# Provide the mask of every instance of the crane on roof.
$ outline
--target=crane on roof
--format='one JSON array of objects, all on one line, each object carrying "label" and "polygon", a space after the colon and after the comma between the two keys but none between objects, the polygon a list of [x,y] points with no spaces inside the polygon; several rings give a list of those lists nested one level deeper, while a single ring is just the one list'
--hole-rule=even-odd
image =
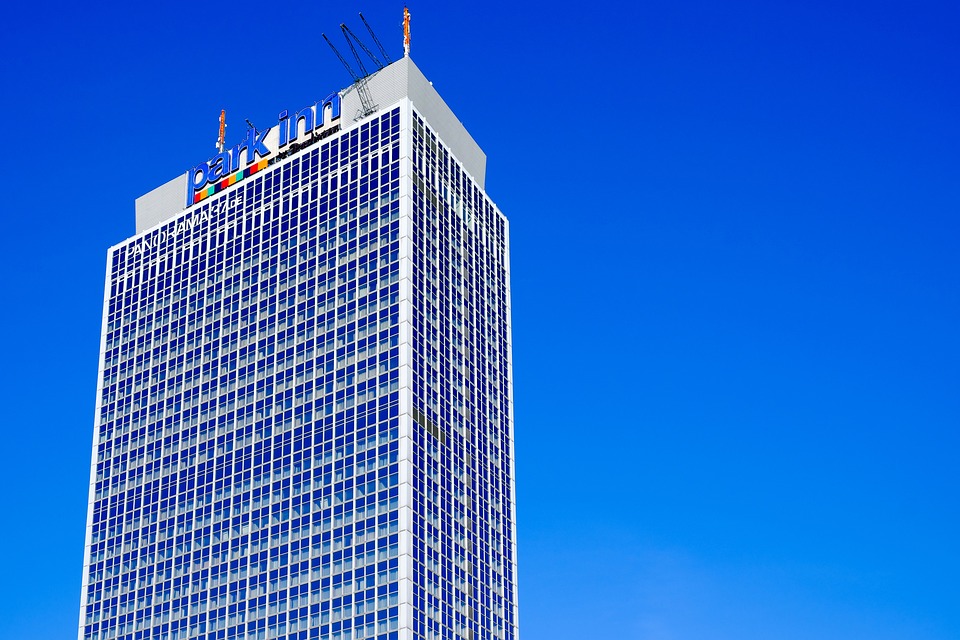
[{"label": "crane on roof", "polygon": [[[375,72],[383,69],[385,65],[361,40],[346,24],[341,23],[340,27],[347,44],[354,58],[358,71],[355,70],[325,34],[321,34],[351,77],[361,103],[361,107],[355,119],[364,117],[376,111],[377,107],[374,103],[367,84],[367,80],[371,74],[367,70],[363,60],[355,45],[358,45],[365,55],[369,57],[376,66]],[[391,59],[370,25],[360,12],[360,18],[387,64],[391,64]],[[405,6],[404,11],[404,44],[405,56],[409,56],[410,30],[409,24],[410,18],[409,11]]]},{"label": "crane on roof", "polygon": [[387,65],[392,62],[390,57],[377,37],[372,28],[360,12],[359,16],[379,50]]},{"label": "crane on roof", "polygon": [[[350,45],[361,69],[363,75],[358,75],[325,34],[321,34],[324,39],[336,55],[344,67],[352,77],[361,103],[361,108],[355,119],[364,117],[376,111],[377,106],[373,102],[372,97],[367,86],[367,74],[352,44]],[[348,44],[350,44],[349,37]]]},{"label": "crane on roof", "polygon": [[362,42],[345,24],[341,23],[340,27],[343,34],[356,59],[359,66],[364,71],[364,75],[368,75],[365,70],[359,56],[353,46],[351,39],[351,37],[373,61],[379,70],[384,66],[380,61]]}]

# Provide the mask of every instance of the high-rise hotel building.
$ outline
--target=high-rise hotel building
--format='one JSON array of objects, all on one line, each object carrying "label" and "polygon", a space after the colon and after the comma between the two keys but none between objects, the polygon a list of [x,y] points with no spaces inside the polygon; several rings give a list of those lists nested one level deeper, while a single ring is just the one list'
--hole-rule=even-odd
[{"label": "high-rise hotel building", "polygon": [[137,233],[108,251],[101,352],[79,633],[79,640],[285,639],[290,640],[477,640],[518,637],[508,221],[484,193],[485,155],[410,59],[405,57],[368,78],[366,102],[355,85],[298,111],[281,112],[276,126],[249,130],[243,142],[136,200]]}]

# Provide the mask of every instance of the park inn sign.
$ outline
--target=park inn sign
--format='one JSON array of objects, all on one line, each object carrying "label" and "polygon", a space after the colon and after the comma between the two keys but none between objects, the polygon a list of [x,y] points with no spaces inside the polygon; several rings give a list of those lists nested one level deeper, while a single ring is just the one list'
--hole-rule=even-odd
[{"label": "park inn sign", "polygon": [[250,126],[243,142],[222,151],[211,159],[187,171],[186,208],[265,168],[268,163],[267,157],[282,150],[302,137],[312,136],[315,132],[325,128],[340,117],[341,101],[339,93],[333,93],[322,100],[298,111],[291,117],[288,111],[283,111],[278,115],[277,133],[271,136],[274,126],[261,132]]}]

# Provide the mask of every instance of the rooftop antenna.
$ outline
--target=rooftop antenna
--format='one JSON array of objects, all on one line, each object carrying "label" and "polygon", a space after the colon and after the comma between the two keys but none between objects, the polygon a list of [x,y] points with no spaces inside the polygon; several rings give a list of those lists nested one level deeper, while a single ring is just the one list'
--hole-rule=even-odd
[{"label": "rooftop antenna", "polygon": [[259,133],[255,126],[249,119],[245,119],[246,124],[248,125],[248,129],[252,129],[253,130],[257,133]]},{"label": "rooftop antenna", "polygon": [[372,28],[360,12],[359,16],[379,50],[387,65],[392,62],[390,57],[377,37]]},{"label": "rooftop antenna", "polygon": [[403,28],[404,34],[404,57],[409,57],[410,49],[410,14],[408,9],[405,5],[404,10]]},{"label": "rooftop antenna", "polygon": [[219,153],[223,153],[224,149],[225,131],[226,127],[225,116],[225,110],[222,110],[220,115],[219,124],[219,132],[217,144],[217,148]]},{"label": "rooftop antenna", "polygon": [[376,105],[374,105],[367,86],[366,79],[366,72],[360,62],[359,57],[354,49],[354,54],[358,61],[363,72],[364,76],[358,76],[333,44],[325,34],[321,34],[324,39],[336,55],[342,64],[354,80],[354,84],[361,102],[361,108],[355,119],[364,117],[376,111]]}]

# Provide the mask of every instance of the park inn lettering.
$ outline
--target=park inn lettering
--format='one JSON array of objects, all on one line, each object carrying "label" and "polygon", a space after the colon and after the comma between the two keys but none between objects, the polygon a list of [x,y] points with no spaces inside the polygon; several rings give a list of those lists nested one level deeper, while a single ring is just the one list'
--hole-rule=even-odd
[{"label": "park inn lettering", "polygon": [[[285,110],[278,115],[277,136],[269,136],[273,128],[260,131],[252,127],[248,128],[244,141],[219,153],[211,159],[198,165],[187,172],[186,208],[266,167],[268,163],[266,158],[297,140],[301,135],[306,136],[324,128],[340,117],[340,94],[335,92],[313,105],[303,108],[290,117],[289,112]],[[276,149],[270,149],[270,143],[275,139]]]}]

